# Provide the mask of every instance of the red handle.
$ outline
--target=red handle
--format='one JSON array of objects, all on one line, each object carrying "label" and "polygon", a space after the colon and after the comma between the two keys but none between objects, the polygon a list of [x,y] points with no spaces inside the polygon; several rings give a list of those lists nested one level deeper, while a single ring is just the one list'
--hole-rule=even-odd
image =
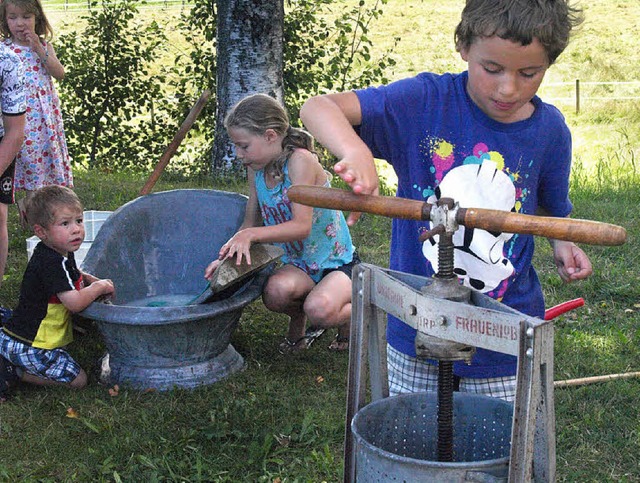
[{"label": "red handle", "polygon": [[557,305],[546,310],[545,313],[544,320],[550,320],[564,313],[584,305],[584,298],[577,298]]}]

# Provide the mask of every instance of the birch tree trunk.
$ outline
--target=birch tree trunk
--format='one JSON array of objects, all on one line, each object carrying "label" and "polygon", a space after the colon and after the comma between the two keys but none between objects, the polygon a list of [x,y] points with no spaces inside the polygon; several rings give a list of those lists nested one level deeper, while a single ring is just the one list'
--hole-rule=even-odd
[{"label": "birch tree trunk", "polygon": [[215,139],[212,160],[212,173],[214,178],[226,175],[232,166],[234,151],[223,125],[224,118],[230,107],[248,95],[256,93],[265,93],[283,102],[283,44],[284,0],[217,0],[217,79]]}]

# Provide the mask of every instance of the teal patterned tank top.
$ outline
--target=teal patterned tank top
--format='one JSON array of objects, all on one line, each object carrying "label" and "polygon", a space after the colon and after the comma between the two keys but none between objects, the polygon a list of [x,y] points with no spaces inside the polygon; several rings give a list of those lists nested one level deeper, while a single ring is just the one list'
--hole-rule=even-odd
[{"label": "teal patterned tank top", "polygon": [[[354,248],[348,226],[342,212],[337,210],[313,208],[312,227],[309,237],[304,240],[277,244],[284,249],[285,253],[281,259],[284,264],[292,264],[307,273],[316,283],[321,280],[324,270],[340,267],[351,262],[353,258]],[[287,195],[288,190],[291,186],[287,161],[283,168],[283,181],[271,189],[266,186],[263,169],[255,172],[255,182],[258,202],[264,225],[269,226],[280,224],[292,219],[291,203]],[[330,182],[328,178],[325,187],[331,187]]]}]

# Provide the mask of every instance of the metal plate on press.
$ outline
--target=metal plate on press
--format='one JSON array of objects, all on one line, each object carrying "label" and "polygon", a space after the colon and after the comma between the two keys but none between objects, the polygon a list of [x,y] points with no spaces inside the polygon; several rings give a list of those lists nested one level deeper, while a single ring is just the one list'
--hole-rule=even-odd
[{"label": "metal plate on press", "polygon": [[[428,295],[382,271],[378,270],[372,273],[371,302],[386,312],[398,318],[417,330],[432,336],[460,343],[513,355],[517,355],[519,351],[521,322],[525,321],[532,326],[538,325],[545,322],[530,317],[513,310],[503,311],[450,301]],[[487,296],[475,292],[472,300]]]}]

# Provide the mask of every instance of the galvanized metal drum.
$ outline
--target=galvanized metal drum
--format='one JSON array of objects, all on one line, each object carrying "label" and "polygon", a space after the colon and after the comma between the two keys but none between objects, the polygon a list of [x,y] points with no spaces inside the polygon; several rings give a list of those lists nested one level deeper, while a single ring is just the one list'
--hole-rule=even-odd
[{"label": "galvanized metal drum", "polygon": [[454,435],[453,445],[454,457],[452,462],[437,462],[438,435],[437,426],[438,400],[436,392],[405,394],[377,400],[358,411],[352,421],[351,426],[355,441],[356,455],[356,479],[360,482],[461,482],[465,481],[482,482],[507,482],[513,410],[513,405],[503,400],[474,394],[454,393],[453,427]]}]

